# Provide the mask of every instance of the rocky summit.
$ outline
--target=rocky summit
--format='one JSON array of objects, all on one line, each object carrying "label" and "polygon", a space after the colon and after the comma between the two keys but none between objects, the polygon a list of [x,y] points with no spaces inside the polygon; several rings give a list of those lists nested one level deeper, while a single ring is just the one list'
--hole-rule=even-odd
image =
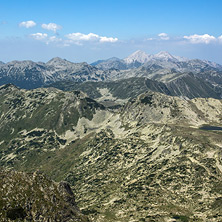
[{"label": "rocky summit", "polygon": [[28,174],[14,171],[2,170],[1,168],[0,173],[0,219],[2,222],[13,221],[34,221],[39,222],[54,221],[85,222],[89,221],[86,216],[82,215],[80,211],[75,202],[74,195],[68,183],[66,182],[55,183],[39,172],[36,172],[32,174]]},{"label": "rocky summit", "polygon": [[[118,106],[105,106],[100,103],[101,96],[96,101],[80,91],[64,91],[53,88],[44,88],[32,90],[19,89],[12,85],[5,85],[0,88],[0,114],[1,122],[0,141],[1,167],[10,170],[15,169],[21,171],[26,171],[31,178],[35,177],[31,173],[39,170],[56,181],[65,181],[69,183],[75,195],[76,202],[82,213],[94,221],[100,222],[151,221],[163,222],[178,221],[210,221],[215,222],[222,221],[222,213],[221,209],[222,201],[222,161],[221,157],[222,141],[222,101],[214,98],[181,98],[152,91],[147,91],[135,96],[128,94],[123,98],[118,98]],[[102,95],[104,103],[105,97],[110,98],[117,89],[106,86],[94,86]],[[4,216],[11,209],[19,209],[19,216],[30,215],[25,208],[7,202],[8,209],[4,208]],[[12,193],[11,188],[6,186],[5,192]],[[45,200],[49,198],[44,196],[44,190],[40,189]],[[12,182],[10,174],[16,174],[13,172],[8,174],[8,178]],[[17,173],[23,178],[27,174]],[[23,188],[27,187],[21,183]]]}]

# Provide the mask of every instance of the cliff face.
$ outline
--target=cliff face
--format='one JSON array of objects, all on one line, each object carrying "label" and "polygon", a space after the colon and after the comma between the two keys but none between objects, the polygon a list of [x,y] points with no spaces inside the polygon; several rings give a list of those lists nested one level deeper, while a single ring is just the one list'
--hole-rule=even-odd
[{"label": "cliff face", "polygon": [[58,184],[52,181],[42,174],[37,172],[29,174],[13,171],[0,170],[0,221],[39,221],[43,222],[48,221],[72,221],[85,222],[89,220],[79,212],[80,211],[75,202],[74,195],[68,183],[66,182],[62,182]]}]

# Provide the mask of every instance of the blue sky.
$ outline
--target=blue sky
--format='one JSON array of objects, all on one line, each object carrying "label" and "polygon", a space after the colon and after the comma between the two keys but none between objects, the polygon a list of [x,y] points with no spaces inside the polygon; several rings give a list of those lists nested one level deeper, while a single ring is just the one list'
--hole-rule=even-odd
[{"label": "blue sky", "polygon": [[168,51],[172,54],[193,58],[205,59],[222,63],[222,17],[221,12],[222,4],[222,0],[114,0],[110,1],[102,0],[85,0],[77,1],[73,0],[53,1],[49,0],[45,1],[41,0],[0,0],[0,60],[5,62],[13,60],[21,60],[30,59],[36,61],[46,61],[56,56],[62,57],[74,62],[82,62],[80,61],[92,62],[98,59],[103,59],[115,56],[122,58],[139,49],[151,54],[161,51]]}]

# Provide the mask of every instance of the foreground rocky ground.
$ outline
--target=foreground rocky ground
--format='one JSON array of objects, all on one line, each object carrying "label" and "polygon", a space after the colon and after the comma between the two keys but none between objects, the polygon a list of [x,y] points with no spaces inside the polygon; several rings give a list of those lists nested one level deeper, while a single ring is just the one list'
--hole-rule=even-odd
[{"label": "foreground rocky ground", "polygon": [[37,172],[29,174],[13,171],[1,170],[0,173],[0,221],[43,221],[41,222],[49,221],[72,221],[85,222],[89,221],[86,216],[80,213],[80,211],[75,202],[74,195],[68,183],[66,182],[61,182],[58,184],[52,181],[42,174]]},{"label": "foreground rocky ground", "polygon": [[[39,89],[31,91],[20,90],[10,85],[1,89],[1,135],[6,135],[5,132],[9,132],[0,143],[1,159],[1,165],[5,168],[12,168],[30,172],[39,169],[57,181],[65,180],[70,183],[75,194],[77,203],[80,208],[91,220],[104,222],[113,221],[202,221],[222,221],[222,158],[222,130],[201,130],[202,125],[222,127],[222,101],[210,98],[186,100],[157,93],[147,92],[129,100],[126,104],[117,109],[108,109],[81,93],[73,92],[64,92],[53,89]],[[13,100],[20,98],[14,107]]]}]

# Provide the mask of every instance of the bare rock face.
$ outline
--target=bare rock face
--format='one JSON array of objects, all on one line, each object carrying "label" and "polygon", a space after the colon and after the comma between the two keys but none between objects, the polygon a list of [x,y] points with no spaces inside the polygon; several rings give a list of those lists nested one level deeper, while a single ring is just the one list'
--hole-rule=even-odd
[{"label": "bare rock face", "polygon": [[20,172],[14,171],[0,170],[0,221],[39,221],[43,222],[48,221],[61,221],[72,222],[70,221],[87,222],[88,218],[81,214],[81,213],[75,202],[74,195],[68,183],[62,182],[58,184],[52,181],[42,174],[38,172],[32,174],[28,174]]}]

